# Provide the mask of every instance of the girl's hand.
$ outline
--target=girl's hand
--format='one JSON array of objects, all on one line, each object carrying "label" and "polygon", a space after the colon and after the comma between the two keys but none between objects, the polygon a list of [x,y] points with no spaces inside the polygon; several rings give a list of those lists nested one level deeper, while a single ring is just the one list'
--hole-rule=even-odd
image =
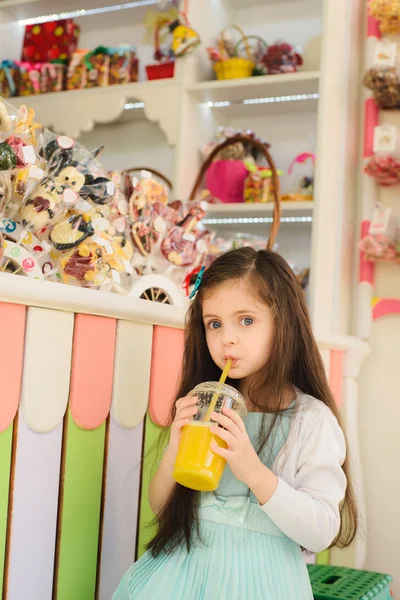
[{"label": "girl's hand", "polygon": [[218,423],[221,427],[215,425],[210,428],[211,433],[225,441],[228,447],[227,449],[222,448],[213,442],[211,448],[213,452],[226,459],[235,477],[250,487],[250,482],[254,477],[255,472],[258,472],[264,466],[257,454],[251,442],[247,433],[242,419],[235,411],[223,408],[223,414],[217,413],[213,413],[211,418]]},{"label": "girl's hand", "polygon": [[185,425],[189,424],[193,417],[197,414],[198,410],[197,405],[199,399],[195,396],[180,398],[176,403],[176,414],[170,430],[170,438],[167,452],[171,460],[175,461],[178,450],[181,437],[182,429]]}]

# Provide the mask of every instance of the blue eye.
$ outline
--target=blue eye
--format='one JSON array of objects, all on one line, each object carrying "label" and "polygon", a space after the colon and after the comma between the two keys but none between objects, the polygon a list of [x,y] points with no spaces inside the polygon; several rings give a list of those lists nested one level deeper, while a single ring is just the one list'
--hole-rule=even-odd
[{"label": "blue eye", "polygon": [[216,330],[220,328],[221,327],[221,323],[218,321],[212,321],[208,324],[208,328],[212,330]]},{"label": "blue eye", "polygon": [[247,327],[253,324],[254,323],[254,319],[248,317],[241,319],[241,324],[242,324]]}]

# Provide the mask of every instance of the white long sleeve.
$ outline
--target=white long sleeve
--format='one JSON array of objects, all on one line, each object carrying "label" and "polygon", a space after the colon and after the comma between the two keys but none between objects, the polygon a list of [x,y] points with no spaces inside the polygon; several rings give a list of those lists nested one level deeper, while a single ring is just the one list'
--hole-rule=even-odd
[{"label": "white long sleeve", "polygon": [[340,523],[339,506],[344,497],[346,488],[346,478],[342,468],[346,453],[346,446],[343,433],[335,417],[326,405],[314,399],[314,406],[310,408],[311,414],[304,419],[301,429],[293,488],[280,476],[276,491],[265,505],[259,506],[287,536],[309,551],[319,552],[329,547],[339,531]]}]

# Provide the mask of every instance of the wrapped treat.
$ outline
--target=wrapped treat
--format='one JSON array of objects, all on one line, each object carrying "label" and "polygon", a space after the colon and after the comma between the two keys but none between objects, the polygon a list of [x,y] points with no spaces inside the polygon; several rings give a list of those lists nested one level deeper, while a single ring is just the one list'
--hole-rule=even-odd
[{"label": "wrapped treat", "polygon": [[[23,226],[30,231],[40,231],[51,226],[61,218],[68,210],[72,206],[77,202],[79,197],[77,191],[71,186],[62,183],[63,179],[46,177],[40,182],[40,186],[25,199],[20,210],[20,219]],[[75,179],[75,173],[70,176]],[[68,171],[73,167],[67,167]],[[63,178],[64,173],[60,174]],[[75,187],[77,189],[78,183]]]},{"label": "wrapped treat", "polygon": [[287,43],[277,42],[269,47],[263,57],[263,62],[267,70],[267,74],[275,74],[296,72],[303,63],[303,59],[299,53],[295,51],[293,47]]},{"label": "wrapped treat", "polygon": [[41,125],[35,122],[35,114],[34,110],[23,105],[21,105],[18,111],[14,111],[13,107],[9,106],[7,108],[8,112],[12,115],[13,121],[13,130],[14,134],[23,139],[36,148],[37,140],[37,134],[38,130],[42,129]]},{"label": "wrapped treat", "polygon": [[400,158],[379,154],[374,154],[369,160],[365,168],[365,173],[374,178],[380,186],[388,186],[397,185],[400,181]]},{"label": "wrapped treat", "polygon": [[0,100],[0,135],[3,140],[0,144],[0,208],[3,217],[12,218],[16,215],[23,200],[37,187],[39,182],[44,177],[44,163],[37,154],[32,143],[36,141],[34,118],[34,112],[22,105],[18,111]]},{"label": "wrapped treat", "polygon": [[117,291],[123,293],[126,278],[133,270],[130,263],[133,255],[133,246],[123,234],[114,235],[109,222],[97,209],[83,215],[76,215],[55,226],[50,233],[50,240],[58,252],[58,267],[63,281],[86,286],[95,286],[104,289],[111,289],[113,285],[117,286]]},{"label": "wrapped treat", "polygon": [[12,256],[14,265],[10,260],[7,271],[23,275],[34,276],[39,279],[51,277],[55,272],[54,265],[50,257],[51,247],[44,241],[39,240],[39,238],[30,232],[27,232],[18,222],[4,218],[0,223],[0,232],[8,244],[12,243],[10,250],[10,257]]},{"label": "wrapped treat", "polygon": [[87,50],[77,50],[72,54],[67,71],[66,86],[66,90],[71,90],[82,89],[86,87],[87,81],[87,68],[84,62],[84,59],[88,52]]},{"label": "wrapped treat", "polygon": [[93,236],[95,232],[90,218],[84,214],[75,214],[68,216],[52,228],[49,235],[50,242],[56,250],[62,252],[74,250],[89,237]]},{"label": "wrapped treat", "polygon": [[289,166],[288,171],[289,178],[287,184],[287,191],[282,197],[282,201],[300,201],[300,202],[313,200],[313,189],[315,162],[315,155],[309,152],[305,152],[295,157]]},{"label": "wrapped treat", "polygon": [[109,85],[122,84],[132,82],[136,82],[138,79],[138,61],[135,47],[131,46],[120,46],[109,50],[110,60]]},{"label": "wrapped treat", "polygon": [[0,96],[4,98],[13,97],[19,95],[19,68],[16,62],[8,60],[5,60],[0,63]]},{"label": "wrapped treat", "polygon": [[27,25],[25,28],[25,36],[23,44],[22,57],[22,61],[33,62],[44,62],[56,60],[67,61],[76,49],[78,42],[80,30],[79,26],[74,23],[73,19],[61,19],[63,20],[49,21],[41,24]]},{"label": "wrapped treat", "polygon": [[86,54],[83,60],[87,71],[86,86],[87,88],[107,86],[109,82],[110,58],[107,47],[99,47],[94,50]]},{"label": "wrapped treat", "polygon": [[99,205],[111,203],[115,193],[115,185],[106,174],[101,165],[87,149],[67,136],[57,136],[46,129],[42,134],[40,142],[40,153],[47,162],[49,173],[60,183],[69,186],[85,200],[90,200]]},{"label": "wrapped treat", "polygon": [[64,81],[66,73],[66,65],[61,62],[57,63],[47,62],[42,65],[41,70],[41,93],[56,92],[64,90]]},{"label": "wrapped treat", "polygon": [[385,207],[381,205],[377,205],[374,210],[371,220],[368,233],[360,242],[359,247],[364,252],[366,260],[395,260],[397,256],[397,246],[399,234],[399,221],[398,217],[394,215],[391,207]]},{"label": "wrapped treat", "polygon": [[370,0],[368,7],[369,15],[380,21],[380,29],[382,33],[397,33],[400,29],[400,0]]},{"label": "wrapped treat", "polygon": [[400,136],[397,127],[393,125],[385,124],[374,128],[373,149],[374,154],[370,158],[365,168],[365,172],[376,180],[381,186],[388,186],[397,184],[400,180]]},{"label": "wrapped treat", "polygon": [[9,111],[9,107],[0,97],[0,134],[2,139],[4,135],[8,135],[11,131],[13,126],[13,116],[15,119],[15,112]]},{"label": "wrapped treat", "polygon": [[18,62],[19,72],[19,96],[25,96],[36,95],[41,93],[41,72],[42,64],[40,63]]},{"label": "wrapped treat", "polygon": [[373,67],[366,72],[363,79],[363,84],[373,92],[374,98],[380,108],[385,109],[394,109],[400,107],[400,81],[398,76],[396,67]]},{"label": "wrapped treat", "polygon": [[[247,159],[243,162],[248,171],[248,175],[245,180],[244,185],[244,201],[250,203],[260,203],[273,202],[273,195],[272,172],[270,168],[257,166],[253,159]],[[283,174],[283,171],[278,171],[279,176]]]},{"label": "wrapped treat", "polygon": [[[133,169],[128,172],[137,171],[137,176],[133,175],[131,179],[131,186],[125,191],[130,192],[129,201],[129,216],[134,223],[142,214],[142,210],[158,203],[166,205],[169,199],[169,193],[172,187],[171,182],[161,174],[155,171],[151,172],[145,169]],[[156,179],[153,175],[157,177]]]},{"label": "wrapped treat", "polygon": [[206,213],[206,207],[204,202],[198,203],[192,202],[188,213],[180,223],[168,231],[166,236],[161,245],[161,252],[165,259],[172,265],[178,267],[188,267],[195,268],[199,265],[207,251],[207,248],[210,236],[208,231],[198,229],[198,222],[203,219]]},{"label": "wrapped treat", "polygon": [[397,256],[396,245],[396,241],[381,233],[380,235],[368,235],[362,239],[359,245],[360,249],[364,252],[367,260],[395,260]]},{"label": "wrapped treat", "polygon": [[79,247],[69,252],[60,253],[58,261],[58,268],[61,279],[64,283],[83,286],[81,287],[99,287],[107,283],[110,277],[110,270],[102,257],[102,249],[100,245],[91,241],[87,241],[80,244]]}]

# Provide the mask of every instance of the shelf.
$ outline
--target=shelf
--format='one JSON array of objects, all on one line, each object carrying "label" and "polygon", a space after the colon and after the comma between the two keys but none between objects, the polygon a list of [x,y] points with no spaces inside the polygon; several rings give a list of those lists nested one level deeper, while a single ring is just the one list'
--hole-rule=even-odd
[{"label": "shelf", "polygon": [[[231,116],[241,116],[245,114],[270,114],[316,110],[318,98],[314,97],[318,94],[320,71],[311,71],[277,75],[270,75],[232,80],[222,80],[206,81],[194,84],[188,87],[188,91],[202,103],[209,104],[210,108],[223,111]],[[268,102],[249,103],[248,100],[263,99],[272,99]],[[305,96],[309,98],[295,101],[292,96]],[[230,103],[227,105],[222,105],[218,103]]]},{"label": "shelf", "polygon": [[96,123],[111,123],[123,115],[125,103],[134,100],[138,100],[144,103],[144,112],[147,119],[158,123],[165,135],[169,144],[173,145],[177,144],[179,112],[170,108],[179,106],[180,85],[173,79],[142,82],[104,87],[44,94],[43,95],[12,98],[8,100],[11,104],[18,107],[24,103],[35,110],[37,121],[58,133],[68,135],[76,140],[82,132],[92,131]]},{"label": "shelf", "polygon": [[[230,5],[234,8],[242,10],[257,7],[262,7],[280,4],[282,0],[228,0]],[[304,0],[288,0],[288,2],[301,2]]]},{"label": "shelf", "polygon": [[[207,215],[203,222],[204,226],[208,228],[216,227],[221,228],[238,227],[260,225],[270,222],[273,212],[273,206],[271,203],[265,204],[250,204],[246,203],[226,204],[222,204],[209,205]],[[312,221],[313,207],[313,202],[283,202],[281,213],[282,224],[293,224],[310,225]]]},{"label": "shelf", "polygon": [[158,303],[120,295],[113,293],[81,288],[81,287],[46,281],[40,281],[21,276],[4,273],[0,273],[0,302],[10,302],[19,304],[93,315],[104,316],[118,319],[183,328],[184,322],[185,309],[175,306],[162,305]]}]

